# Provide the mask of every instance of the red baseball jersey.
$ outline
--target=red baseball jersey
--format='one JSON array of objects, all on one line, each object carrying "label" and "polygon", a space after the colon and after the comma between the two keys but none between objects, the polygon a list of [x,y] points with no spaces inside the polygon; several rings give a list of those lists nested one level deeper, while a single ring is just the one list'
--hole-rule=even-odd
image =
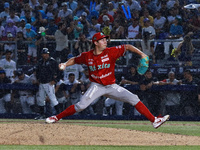
[{"label": "red baseball jersey", "polygon": [[125,46],[126,45],[119,45],[119,46],[107,48],[100,54],[98,55],[94,55],[94,50],[89,50],[91,51],[81,53],[79,56],[75,57],[75,63],[80,64],[84,64],[88,66],[89,74],[89,78],[91,82],[94,82],[105,85],[114,84],[116,80],[115,77],[115,63],[116,61],[119,57],[124,55],[126,51]]}]

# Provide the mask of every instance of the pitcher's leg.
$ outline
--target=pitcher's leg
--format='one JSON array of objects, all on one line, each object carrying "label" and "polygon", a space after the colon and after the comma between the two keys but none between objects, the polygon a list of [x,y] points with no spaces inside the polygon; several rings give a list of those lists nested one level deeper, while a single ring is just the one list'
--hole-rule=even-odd
[{"label": "pitcher's leg", "polygon": [[96,99],[104,94],[104,90],[103,86],[98,85],[100,84],[92,83],[91,85],[85,93],[81,98],[79,102],[74,105],[69,106],[69,107],[59,114],[55,116],[59,120],[64,117],[66,117],[72,115],[77,112],[79,112],[83,110],[87,107]]},{"label": "pitcher's leg", "polygon": [[137,110],[139,112],[143,115],[149,120],[152,122],[154,122],[155,118],[145,105],[141,102],[137,95],[136,95],[132,93],[126,89],[116,84],[113,84],[112,87],[107,95],[112,98],[123,102],[126,102],[134,106]]}]

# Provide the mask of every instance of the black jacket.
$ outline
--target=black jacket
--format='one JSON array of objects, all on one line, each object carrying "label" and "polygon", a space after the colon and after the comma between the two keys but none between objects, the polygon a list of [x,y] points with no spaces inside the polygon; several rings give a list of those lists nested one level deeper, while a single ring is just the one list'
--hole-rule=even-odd
[{"label": "black jacket", "polygon": [[[0,98],[1,98],[7,94],[12,92],[10,91],[12,90],[7,89],[1,89],[0,92]],[[11,80],[7,77],[0,79],[0,84],[4,84],[11,83]]]},{"label": "black jacket", "polygon": [[50,57],[49,58],[49,59],[45,61],[43,58],[39,60],[38,65],[37,63],[36,76],[37,80],[41,83],[48,83],[52,81],[58,82],[60,79],[61,72],[58,67],[58,64],[54,58]]}]

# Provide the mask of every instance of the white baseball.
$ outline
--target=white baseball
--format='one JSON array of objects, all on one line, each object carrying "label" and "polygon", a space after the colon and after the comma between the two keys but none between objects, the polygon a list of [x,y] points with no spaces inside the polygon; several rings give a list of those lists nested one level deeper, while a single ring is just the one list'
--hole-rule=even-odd
[{"label": "white baseball", "polygon": [[63,70],[65,66],[62,64],[60,66],[61,71],[62,70]]}]

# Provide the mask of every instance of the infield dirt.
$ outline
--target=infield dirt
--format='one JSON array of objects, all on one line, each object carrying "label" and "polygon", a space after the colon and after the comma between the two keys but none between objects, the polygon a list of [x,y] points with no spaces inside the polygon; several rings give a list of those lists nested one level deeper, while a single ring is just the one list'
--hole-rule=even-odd
[{"label": "infield dirt", "polygon": [[171,134],[140,131],[124,129],[109,128],[101,127],[93,127],[76,125],[72,125],[60,123],[53,124],[35,123],[26,122],[20,123],[4,123],[0,124],[0,132],[1,130],[0,139],[0,145],[9,145],[7,144],[16,145],[200,145],[200,137],[194,136],[188,136]]}]

